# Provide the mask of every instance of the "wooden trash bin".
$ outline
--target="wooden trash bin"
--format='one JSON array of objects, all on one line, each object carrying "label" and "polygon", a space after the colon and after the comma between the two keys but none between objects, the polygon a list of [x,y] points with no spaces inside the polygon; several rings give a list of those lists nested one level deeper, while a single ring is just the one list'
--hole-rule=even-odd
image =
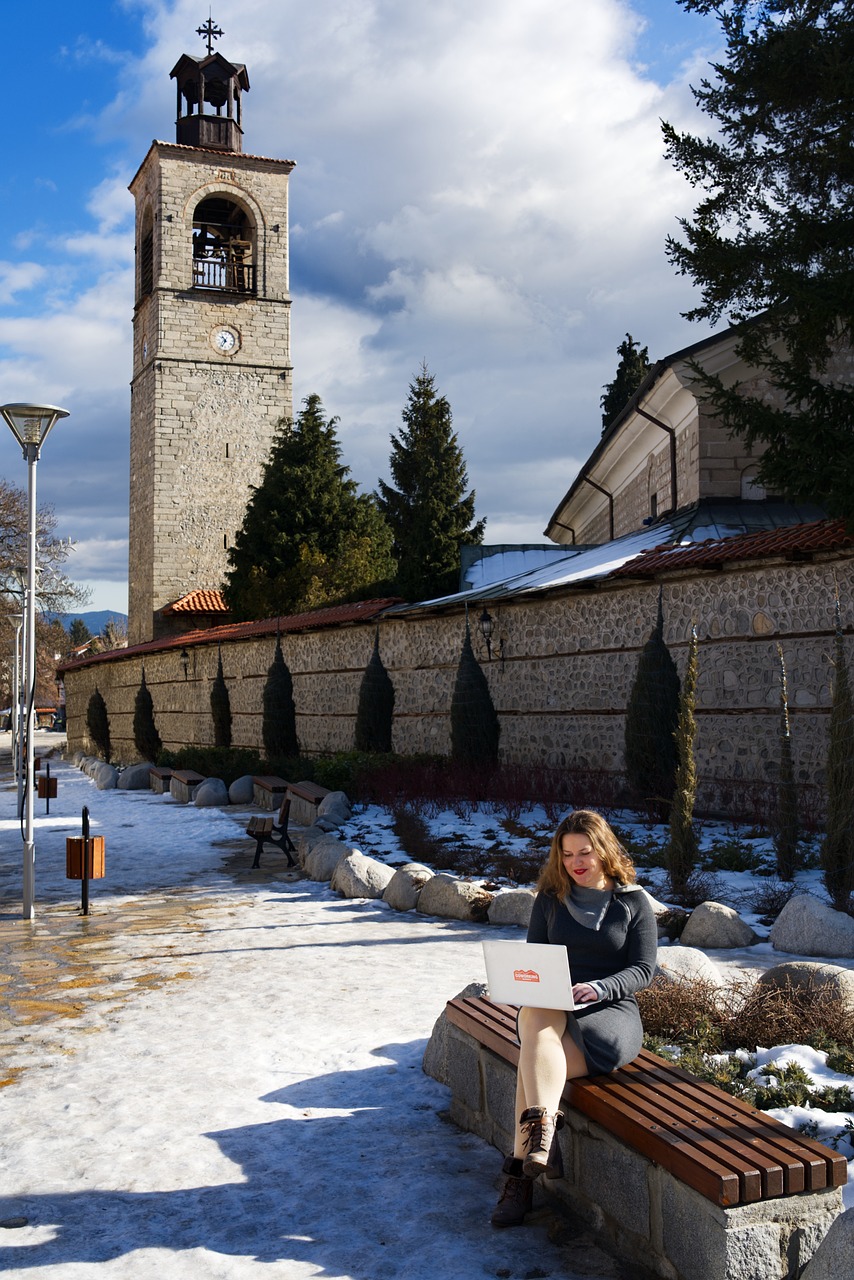
[{"label": "wooden trash bin", "polygon": [[66,878],[79,880],[101,878],[105,877],[105,836],[90,836],[88,840],[89,850],[87,873],[84,877],[84,846],[86,842],[83,837],[66,837]]},{"label": "wooden trash bin", "polygon": [[58,781],[55,777],[51,777],[46,775],[39,775],[37,779],[37,794],[39,799],[45,799],[56,798],[58,793]]}]

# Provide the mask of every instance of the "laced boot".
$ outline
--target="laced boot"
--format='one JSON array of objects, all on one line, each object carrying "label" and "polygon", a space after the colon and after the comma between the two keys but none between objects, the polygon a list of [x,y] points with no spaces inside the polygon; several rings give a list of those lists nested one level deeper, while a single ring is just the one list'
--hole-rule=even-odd
[{"label": "laced boot", "polygon": [[526,1214],[532,1209],[533,1179],[524,1175],[522,1169],[522,1160],[509,1156],[503,1161],[502,1172],[507,1175],[500,1197],[491,1217],[491,1225],[501,1228],[521,1225]]},{"label": "laced boot", "polygon": [[545,1107],[532,1107],[521,1113],[520,1126],[525,1142],[525,1154],[523,1160],[523,1173],[530,1178],[535,1178],[544,1173],[548,1177],[554,1178],[563,1177],[563,1164],[556,1133],[564,1126],[564,1115],[559,1111],[553,1116],[547,1115]]}]

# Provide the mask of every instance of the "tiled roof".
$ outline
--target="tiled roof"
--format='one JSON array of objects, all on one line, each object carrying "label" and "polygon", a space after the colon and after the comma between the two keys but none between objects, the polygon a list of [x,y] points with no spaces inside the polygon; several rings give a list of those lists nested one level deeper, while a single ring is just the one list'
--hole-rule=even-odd
[{"label": "tiled roof", "polygon": [[742,561],[772,557],[797,559],[817,552],[832,551],[854,546],[854,536],[847,532],[844,521],[826,519],[808,524],[773,529],[721,539],[708,539],[694,544],[661,546],[643,552],[610,572],[607,577],[649,577],[662,572],[698,568],[713,568],[725,562]]},{"label": "tiled roof", "polygon": [[[179,635],[129,646],[120,651],[121,658],[131,658],[143,655],[213,644],[222,641],[247,640],[260,636],[311,630],[372,621],[392,606],[400,603],[400,597],[390,597],[341,605],[299,614],[255,621],[226,624],[203,630],[199,629]],[[115,661],[120,653],[114,650],[100,655],[88,656],[81,660],[65,662],[56,668],[60,672],[105,661]]]},{"label": "tiled roof", "polygon": [[200,589],[188,593],[179,599],[164,607],[162,611],[164,615],[170,615],[176,613],[212,613],[219,612],[226,613],[230,612],[221,592],[217,590],[206,590]]}]

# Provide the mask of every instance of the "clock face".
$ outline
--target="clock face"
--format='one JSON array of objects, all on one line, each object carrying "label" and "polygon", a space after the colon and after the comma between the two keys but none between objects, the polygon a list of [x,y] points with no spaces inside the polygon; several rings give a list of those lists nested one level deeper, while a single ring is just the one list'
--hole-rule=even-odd
[{"label": "clock face", "polygon": [[214,349],[221,354],[232,354],[238,349],[238,336],[235,331],[227,327],[219,327],[213,333],[212,338]]}]

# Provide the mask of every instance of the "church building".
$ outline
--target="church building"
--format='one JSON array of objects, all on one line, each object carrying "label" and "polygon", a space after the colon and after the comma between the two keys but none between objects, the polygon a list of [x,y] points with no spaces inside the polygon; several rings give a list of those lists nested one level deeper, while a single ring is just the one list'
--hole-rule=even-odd
[{"label": "church building", "polygon": [[292,415],[288,233],[288,181],[295,162],[243,153],[243,98],[250,88],[246,68],[214,51],[213,42],[223,34],[210,19],[198,32],[208,43],[205,56],[182,55],[170,74],[176,85],[176,142],[154,141],[130,186],[136,204],[136,256],[131,423],[129,565],[129,642],[134,645],[172,632],[183,601],[203,600],[207,616],[226,572],[228,550],[242,522],[251,486],[258,483],[278,424]]}]

